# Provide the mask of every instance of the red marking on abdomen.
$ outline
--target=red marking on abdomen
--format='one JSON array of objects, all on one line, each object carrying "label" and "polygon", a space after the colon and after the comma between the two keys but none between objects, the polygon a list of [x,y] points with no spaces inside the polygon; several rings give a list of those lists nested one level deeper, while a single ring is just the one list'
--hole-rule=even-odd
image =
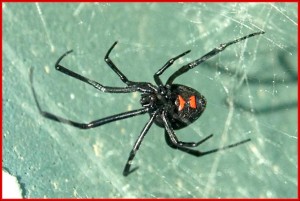
[{"label": "red marking on abdomen", "polygon": [[184,108],[186,101],[181,97],[183,96],[178,95],[179,106],[178,109],[180,111]]},{"label": "red marking on abdomen", "polygon": [[196,100],[195,96],[191,96],[189,99],[189,103],[190,107],[196,109],[197,105],[196,107]]}]

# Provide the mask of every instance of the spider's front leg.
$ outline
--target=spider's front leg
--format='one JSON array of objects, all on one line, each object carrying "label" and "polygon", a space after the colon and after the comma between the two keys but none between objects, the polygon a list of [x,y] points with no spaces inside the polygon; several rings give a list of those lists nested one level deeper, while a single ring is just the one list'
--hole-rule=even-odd
[{"label": "spider's front leg", "polygon": [[135,110],[125,112],[114,115],[89,122],[90,123],[83,123],[70,120],[51,113],[43,110],[42,109],[39,103],[33,84],[33,68],[31,68],[30,71],[30,84],[34,99],[35,102],[37,107],[40,114],[45,117],[54,121],[55,121],[73,126],[82,129],[88,129],[93,128],[112,122],[140,115],[144,114],[148,112],[148,108],[143,108]]},{"label": "spider's front leg", "polygon": [[118,41],[114,42],[112,46],[110,48],[106,54],[104,58],[104,60],[111,69],[118,75],[122,82],[123,82],[129,86],[130,85],[134,83],[135,82],[133,82],[129,80],[128,79],[118,68],[113,62],[110,58],[109,56],[111,52],[118,42],[116,42]]},{"label": "spider's front leg", "polygon": [[128,93],[138,91],[136,87],[132,86],[122,87],[113,87],[105,86],[95,81],[76,73],[61,65],[60,64],[61,60],[69,54],[73,52],[73,50],[70,50],[65,53],[59,58],[55,64],[55,69],[67,75],[77,79],[91,85],[97,89],[103,92],[110,93]]},{"label": "spider's front leg", "polygon": [[106,54],[104,58],[104,60],[111,69],[118,75],[122,82],[124,82],[128,87],[129,88],[133,88],[140,92],[145,93],[152,93],[156,91],[157,90],[155,86],[154,86],[150,83],[144,82],[140,82],[130,81],[118,68],[110,58],[110,56],[109,56],[114,47],[116,46],[117,42],[117,40],[110,48]]},{"label": "spider's front leg", "polygon": [[[129,86],[123,87],[115,87],[105,86],[95,81],[76,73],[61,65],[60,64],[61,60],[69,54],[73,52],[73,50],[70,50],[65,53],[59,58],[55,64],[55,69],[67,75],[77,79],[91,85],[97,89],[103,92],[108,93],[125,93],[136,92],[136,91],[144,93],[150,93],[155,91],[156,89],[151,83],[141,82],[132,82],[127,80],[127,79],[117,68],[109,59],[107,62],[111,62],[112,68],[119,75],[123,82],[124,82]],[[114,47],[115,43],[111,48],[106,56],[107,57],[113,47]]]}]

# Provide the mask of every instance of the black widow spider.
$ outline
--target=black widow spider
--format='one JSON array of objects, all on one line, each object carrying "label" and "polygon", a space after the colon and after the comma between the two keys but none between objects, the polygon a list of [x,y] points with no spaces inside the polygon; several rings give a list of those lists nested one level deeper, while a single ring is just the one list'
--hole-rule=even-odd
[{"label": "black widow spider", "polygon": [[192,155],[198,157],[222,150],[234,147],[250,141],[250,138],[221,148],[217,148],[212,150],[203,152],[189,148],[196,147],[204,142],[213,136],[212,134],[203,139],[198,142],[183,142],[178,140],[174,131],[185,127],[192,123],[200,117],[206,107],[206,98],[194,89],[184,85],[176,84],[172,82],[179,76],[219,53],[229,46],[256,35],[265,33],[260,31],[220,45],[219,47],[215,48],[200,58],[185,65],[171,75],[164,85],[159,76],[177,60],[190,52],[189,50],[171,59],[161,68],[154,74],[154,79],[157,86],[147,82],[136,82],[128,80],[126,76],[119,70],[109,57],[109,55],[117,43],[116,41],[108,51],[105,57],[105,61],[111,68],[127,86],[123,87],[113,87],[105,86],[95,81],[91,80],[68,69],[60,65],[60,61],[67,55],[73,51],[71,50],[66,52],[58,59],[55,65],[56,70],[91,85],[102,92],[111,93],[120,93],[141,92],[141,97],[140,102],[143,108],[114,115],[93,121],[89,123],[80,123],[66,119],[42,110],[38,102],[36,93],[33,87],[32,80],[33,68],[30,69],[30,78],[31,86],[36,104],[41,115],[52,120],[67,124],[82,129],[87,129],[97,127],[104,124],[147,113],[150,115],[150,119],[144,127],[134,145],[123,171],[123,175],[126,176],[135,171],[139,167],[130,168],[134,157],[139,148],[142,141],[149,130],[153,123],[165,129],[165,139],[167,144],[171,147]]}]

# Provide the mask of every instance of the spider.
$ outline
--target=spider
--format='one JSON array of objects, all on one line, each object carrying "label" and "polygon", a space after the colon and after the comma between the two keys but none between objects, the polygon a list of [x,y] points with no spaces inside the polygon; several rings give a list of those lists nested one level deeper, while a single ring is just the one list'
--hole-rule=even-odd
[{"label": "spider", "polygon": [[165,140],[168,146],[179,150],[197,157],[199,157],[219,151],[237,146],[250,141],[250,138],[233,144],[203,152],[193,149],[211,138],[212,134],[197,142],[185,142],[178,140],[175,131],[186,127],[198,119],[205,110],[207,103],[206,98],[193,88],[179,84],[173,84],[174,80],[181,75],[185,73],[219,53],[229,46],[254,36],[266,33],[263,31],[259,31],[220,45],[209,52],[200,58],[189,63],[183,66],[173,73],[164,84],[160,77],[175,61],[189,53],[189,50],[167,61],[154,75],[154,80],[156,85],[146,82],[140,82],[130,81],[117,67],[109,57],[110,53],[116,45],[117,40],[109,49],[104,59],[107,64],[119,77],[126,85],[125,87],[115,87],[105,86],[93,80],[89,79],[70,70],[60,64],[61,60],[74,50],[68,51],[61,56],[55,64],[56,70],[91,85],[102,92],[109,93],[122,93],[141,92],[141,97],[140,102],[142,108],[110,116],[86,123],[81,123],[70,120],[64,118],[42,110],[38,101],[36,93],[33,86],[33,68],[30,69],[30,79],[31,87],[37,107],[41,115],[52,120],[73,126],[82,129],[87,129],[94,128],[112,122],[148,113],[150,115],[150,119],[145,125],[137,139],[129,155],[123,171],[123,175],[127,176],[139,168],[137,167],[131,168],[132,162],[143,140],[153,123],[160,127],[164,128],[165,132]]}]

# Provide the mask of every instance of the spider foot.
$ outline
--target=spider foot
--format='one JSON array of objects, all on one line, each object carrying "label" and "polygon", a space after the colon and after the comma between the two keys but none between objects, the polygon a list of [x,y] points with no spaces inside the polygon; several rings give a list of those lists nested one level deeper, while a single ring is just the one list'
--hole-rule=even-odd
[{"label": "spider foot", "polygon": [[68,50],[70,51],[65,52],[57,61],[55,64],[55,67],[57,70],[60,69],[61,66],[59,64],[61,60],[69,54],[73,52],[73,50]]},{"label": "spider foot", "polygon": [[139,167],[134,167],[134,168],[130,170],[130,167],[126,168],[128,167],[126,166],[123,172],[123,176],[125,176],[125,177],[137,170]]}]

